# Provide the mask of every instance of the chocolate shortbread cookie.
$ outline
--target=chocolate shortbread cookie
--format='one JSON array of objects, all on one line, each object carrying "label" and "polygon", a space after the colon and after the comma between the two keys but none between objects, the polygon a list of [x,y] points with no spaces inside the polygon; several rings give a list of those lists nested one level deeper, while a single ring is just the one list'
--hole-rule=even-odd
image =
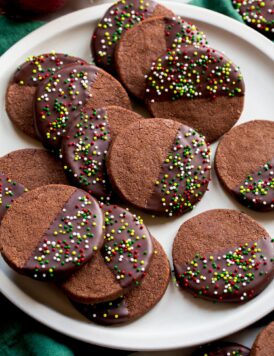
[{"label": "chocolate shortbread cookie", "polygon": [[150,72],[147,73],[146,84],[146,101],[148,109],[154,117],[162,117],[177,120],[196,129],[205,136],[208,142],[213,142],[225,133],[236,123],[240,116],[243,109],[244,101],[245,87],[241,72],[237,66],[228,58],[222,53],[214,49],[203,46],[198,47],[192,46],[180,46],[176,50],[167,52],[163,57],[160,57],[152,64]]},{"label": "chocolate shortbread cookie", "polygon": [[22,149],[14,151],[0,158],[0,172],[4,173],[8,178],[23,185],[30,190],[44,185],[55,184],[69,184],[68,180],[62,166],[61,162],[47,151],[43,149],[36,149],[31,148],[27,149]]},{"label": "chocolate shortbread cookie", "polygon": [[251,351],[250,356],[273,356],[274,344],[274,322],[272,322],[260,332],[255,341],[252,347]]},{"label": "chocolate shortbread cookie", "polygon": [[170,277],[170,270],[168,258],[159,242],[153,237],[153,245],[154,253],[146,277],[142,280],[140,285],[132,290],[127,294],[113,301],[91,305],[77,303],[73,302],[74,306],[87,318],[96,323],[106,325],[119,324],[133,321],[151,310],[160,300],[163,296],[167,288]]},{"label": "chocolate shortbread cookie", "polygon": [[261,211],[274,211],[274,122],[263,120],[254,120],[235,127],[224,136],[217,148],[215,159],[215,165],[218,176],[225,189],[249,208]]},{"label": "chocolate shortbread cookie", "polygon": [[114,106],[109,107],[96,110],[94,109],[88,109],[81,112],[79,116],[75,118],[63,139],[62,144],[62,156],[65,169],[72,181],[78,186],[92,194],[100,198],[104,198],[111,195],[111,188],[106,174],[105,159],[107,153],[112,139],[128,125],[143,118],[136,113],[120,107]]},{"label": "chocolate shortbread cookie", "polygon": [[104,218],[104,244],[100,254],[96,255],[93,259],[80,270],[69,277],[62,285],[64,292],[73,300],[84,303],[98,303],[113,300],[124,294],[134,287],[138,286],[140,282],[147,273],[151,261],[153,250],[152,242],[150,234],[140,217],[132,214],[127,210],[118,206],[111,205],[109,206],[103,206]]},{"label": "chocolate shortbread cookie", "polygon": [[14,201],[17,198],[27,191],[27,189],[21,184],[16,182],[9,178],[4,174],[0,172],[0,224],[7,210],[11,205]]},{"label": "chocolate shortbread cookie", "polygon": [[196,350],[192,353],[192,356],[249,356],[250,354],[250,349],[242,345],[236,343],[226,342],[218,342],[216,343],[203,346]]},{"label": "chocolate shortbread cookie", "polygon": [[[146,81],[145,77],[150,71],[152,63],[159,57],[163,55],[169,50],[173,50],[179,46],[194,44],[198,46],[206,44],[206,40],[205,35],[196,28],[196,26],[183,20],[179,17],[170,18],[166,17],[148,19],[142,22],[131,29],[124,34],[116,47],[115,56],[115,61],[116,69],[120,79],[128,91],[139,99],[145,99],[146,95]],[[162,115],[157,117],[166,117]]]},{"label": "chocolate shortbread cookie", "polygon": [[55,73],[55,75],[41,83],[37,89],[35,110],[36,114],[35,121],[36,127],[42,142],[45,146],[57,150],[60,148],[62,138],[66,133],[69,123],[87,106],[95,108],[99,108],[111,105],[116,105],[131,109],[130,101],[126,92],[118,81],[110,75],[101,69],[92,65],[81,65],[77,64],[68,66]]},{"label": "chocolate shortbread cookie", "polygon": [[265,229],[249,216],[234,210],[218,209],[207,211],[196,216],[185,222],[180,228],[174,241],[172,254],[176,278],[180,287],[190,292],[196,297],[221,302],[245,302],[255,297],[270,283],[274,276],[274,239],[269,236]]},{"label": "chocolate shortbread cookie", "polygon": [[192,209],[198,201],[200,201],[207,188],[210,177],[210,150],[203,137],[194,130],[178,122],[162,119],[146,119],[130,125],[117,135],[110,148],[107,160],[107,168],[110,180],[113,186],[123,199],[140,208],[154,213],[168,215],[182,214]]},{"label": "chocolate shortbread cookie", "polygon": [[32,278],[42,280],[56,280],[65,277],[90,260],[93,255],[100,251],[103,241],[103,233],[102,226],[103,218],[101,210],[96,200],[87,193],[74,187],[62,185],[47,185],[26,193],[17,199],[8,210],[3,219],[0,230],[0,244],[2,256],[13,269]]},{"label": "chocolate shortbread cookie", "polygon": [[33,110],[36,88],[41,82],[55,74],[55,72],[59,70],[66,65],[74,63],[82,64],[86,63],[84,60],[64,54],[53,51],[50,53],[42,54],[28,57],[24,64],[19,66],[9,84],[6,95],[6,109],[10,119],[16,127],[17,127],[27,135],[37,139],[37,136],[34,125],[34,114]]},{"label": "chocolate shortbread cookie", "polygon": [[113,59],[116,46],[124,32],[131,28],[140,22],[147,18],[158,16],[173,16],[173,12],[165,7],[152,0],[121,0],[114,3],[106,12],[96,27],[91,40],[91,46],[92,54],[96,64],[109,72],[114,73],[114,61]]},{"label": "chocolate shortbread cookie", "polygon": [[262,1],[258,0],[232,0],[233,5],[239,13],[244,21],[250,26],[262,33],[273,39],[274,37],[274,0],[266,0]]}]

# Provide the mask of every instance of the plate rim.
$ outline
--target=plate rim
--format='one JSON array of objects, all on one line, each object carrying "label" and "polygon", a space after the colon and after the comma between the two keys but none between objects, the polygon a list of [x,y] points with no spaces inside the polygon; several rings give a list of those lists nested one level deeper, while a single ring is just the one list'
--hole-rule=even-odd
[{"label": "plate rim", "polygon": [[[36,301],[29,295],[22,290],[15,284],[0,270],[0,290],[13,304],[38,321],[59,332],[76,339],[101,346],[119,349],[145,351],[168,350],[194,346],[201,343],[212,341],[212,337],[205,334],[200,336],[199,340],[189,340],[182,345],[180,342],[167,343],[162,340],[156,345],[152,345],[151,339],[147,338],[141,347],[138,339],[134,341],[125,339],[119,341],[106,339],[103,341],[96,339],[96,334],[92,340],[81,334],[69,330],[65,330],[58,328],[59,324],[54,323],[55,319],[60,319],[60,313],[53,309]],[[231,33],[252,45],[274,62],[274,44],[264,36],[255,30],[236,20],[229,17],[204,8],[197,7],[189,4],[183,4],[175,2],[158,1],[172,8],[179,8],[186,11],[186,17],[194,17],[198,20],[211,25],[221,28],[225,31]],[[0,68],[8,64],[9,58],[16,56],[20,48],[27,48],[30,41],[34,45],[39,45],[39,39],[43,38],[43,41],[53,36],[93,20],[106,11],[110,4],[108,3],[82,9],[60,17],[42,26],[19,41],[1,56],[0,61]],[[273,310],[274,305],[270,295],[266,295],[265,308],[263,312],[252,315],[247,321],[241,320],[238,325],[228,331],[224,331],[218,330],[217,335],[214,336],[214,340],[224,337],[237,331],[253,323]],[[34,301],[41,308],[51,311],[52,317],[45,320],[37,314],[37,310],[33,305]],[[79,320],[75,320],[65,315],[61,315],[61,319],[68,319],[73,323],[78,324]],[[158,338],[154,336],[154,340]]]}]

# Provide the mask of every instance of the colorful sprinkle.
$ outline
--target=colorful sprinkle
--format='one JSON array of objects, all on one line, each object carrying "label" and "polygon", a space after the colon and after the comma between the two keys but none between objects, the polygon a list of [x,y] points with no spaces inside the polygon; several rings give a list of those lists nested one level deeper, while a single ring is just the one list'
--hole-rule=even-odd
[{"label": "colorful sprinkle", "polygon": [[64,168],[76,183],[78,185],[89,193],[98,197],[103,198],[109,197],[110,193],[107,182],[105,159],[110,142],[110,133],[107,118],[107,112],[103,109],[82,112],[79,117],[74,120],[69,130],[68,135],[64,137],[62,148],[62,154],[65,164]]},{"label": "colorful sprinkle", "polygon": [[265,164],[257,173],[253,173],[247,176],[242,185],[238,188],[238,192],[242,201],[250,208],[254,209],[263,210],[265,211],[274,209],[274,159]]},{"label": "colorful sprinkle", "polygon": [[161,204],[166,214],[172,216],[175,214],[181,214],[194,208],[196,202],[200,201],[207,188],[210,177],[210,146],[206,144],[205,139],[202,135],[198,134],[195,130],[182,126],[177,135],[171,152],[169,152],[162,166],[160,176],[155,183],[155,188],[152,196],[150,200],[155,204]]},{"label": "colorful sprinkle", "polygon": [[152,64],[151,71],[146,77],[146,86],[147,100],[154,101],[177,100],[181,98],[191,99],[204,97],[208,97],[214,99],[219,95],[223,95],[231,97],[244,95],[244,86],[242,76],[237,66],[236,66],[221,53],[215,50],[204,46],[198,48],[191,46],[187,47],[178,47],[177,50],[170,51],[163,57],[158,58],[157,61]]},{"label": "colorful sprinkle", "polygon": [[102,250],[102,254],[107,265],[112,271],[123,288],[129,287],[131,285],[139,285],[139,282],[145,275],[151,259],[153,250],[150,234],[145,226],[141,217],[132,214],[126,209],[113,205],[113,206],[104,206],[104,245]]},{"label": "colorful sprinkle", "polygon": [[234,6],[239,13],[247,24],[253,27],[263,33],[268,35],[273,36],[274,32],[274,0],[257,1],[259,0],[233,0],[232,2]]},{"label": "colorful sprinkle", "polygon": [[28,191],[24,186],[20,184],[15,182],[2,173],[0,171],[0,223],[3,218],[6,212],[10,207],[14,200],[24,193]]},{"label": "colorful sprinkle", "polygon": [[94,251],[101,247],[103,241],[102,234],[102,227],[101,212],[99,207],[95,200],[90,195],[83,195],[83,191],[77,190],[65,205],[59,216],[57,216],[44,235],[30,258],[24,266],[25,271],[34,278],[43,280],[56,278],[60,275],[64,276],[66,273],[71,272],[76,268],[81,266],[90,259]]},{"label": "colorful sprinkle", "polygon": [[195,297],[200,297],[219,301],[242,302],[247,301],[254,297],[257,293],[257,289],[262,287],[272,280],[274,269],[274,248],[273,244],[274,240],[269,238],[263,238],[253,243],[245,243],[236,248],[217,254],[204,256],[198,253],[190,262],[183,266],[175,266],[177,282],[183,288],[190,289],[193,293]]}]

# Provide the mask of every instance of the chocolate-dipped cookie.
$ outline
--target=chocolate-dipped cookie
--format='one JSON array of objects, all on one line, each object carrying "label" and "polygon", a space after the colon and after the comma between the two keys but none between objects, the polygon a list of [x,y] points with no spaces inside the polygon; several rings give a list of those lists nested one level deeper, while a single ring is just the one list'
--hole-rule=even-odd
[{"label": "chocolate-dipped cookie", "polygon": [[109,206],[103,206],[104,220],[104,244],[100,254],[98,254],[80,270],[73,274],[62,284],[62,288],[67,295],[72,299],[79,302],[93,304],[113,300],[124,294],[134,287],[138,286],[141,281],[147,273],[151,260],[153,252],[152,240],[149,232],[140,217],[132,214],[127,210],[118,206],[111,205]]},{"label": "chocolate-dipped cookie", "polygon": [[232,0],[233,5],[239,13],[244,21],[250,26],[271,38],[274,38],[274,0],[266,0],[262,1],[254,0]]},{"label": "chocolate-dipped cookie", "polygon": [[[194,44],[198,46],[207,44],[204,33],[199,31],[196,26],[183,20],[179,17],[170,18],[166,17],[159,17],[146,20],[135,26],[124,34],[116,47],[115,56],[115,63],[117,72],[120,79],[128,91],[139,99],[145,99],[146,95],[146,76],[150,71],[152,63],[159,57],[163,55],[169,50],[173,50],[179,46]],[[163,114],[157,117],[165,117]]]},{"label": "chocolate-dipped cookie", "polygon": [[65,277],[90,260],[92,256],[99,252],[103,242],[102,224],[103,220],[102,213],[97,201],[87,193],[74,187],[62,185],[47,185],[26,193],[15,200],[3,218],[0,230],[0,244],[2,256],[13,269],[32,278],[45,281],[50,280],[57,280]]},{"label": "chocolate-dipped cookie", "polygon": [[17,198],[27,191],[27,189],[21,184],[14,181],[1,172],[0,173],[0,224],[7,210],[11,205],[14,201]]},{"label": "chocolate-dipped cookie", "polygon": [[107,153],[112,139],[122,130],[128,125],[143,118],[136,113],[120,107],[114,106],[111,106],[97,110],[93,109],[89,109],[82,111],[78,117],[72,122],[70,127],[62,142],[62,156],[65,169],[72,181],[78,186],[99,198],[104,198],[111,195],[111,188],[106,174],[105,159]]},{"label": "chocolate-dipped cookie", "polygon": [[124,32],[131,28],[140,22],[147,18],[158,16],[173,16],[173,12],[165,7],[152,0],[121,0],[114,3],[106,12],[96,27],[91,40],[91,46],[92,54],[96,64],[109,72],[114,73],[114,54],[116,46]]},{"label": "chocolate-dipped cookie", "polygon": [[120,83],[110,75],[101,69],[92,65],[82,65],[78,64],[67,66],[54,74],[55,75],[44,81],[38,86],[36,94],[35,115],[35,125],[43,144],[47,147],[56,150],[60,147],[62,138],[66,133],[69,123],[87,106],[95,108],[99,108],[111,105],[121,106],[130,109],[131,105],[127,94]]},{"label": "chocolate-dipped cookie", "polygon": [[14,75],[9,84],[6,95],[6,109],[9,117],[13,124],[27,135],[37,139],[37,136],[34,125],[34,115],[33,110],[35,94],[37,86],[43,81],[53,75],[64,66],[69,64],[76,63],[82,64],[86,63],[84,60],[64,54],[53,51],[52,52],[28,57],[24,63],[18,67]]},{"label": "chocolate-dipped cookie", "polygon": [[258,295],[271,281],[274,276],[274,239],[270,237],[263,227],[250,217],[238,211],[224,209],[208,210],[196,216],[185,222],[180,228],[174,241],[172,254],[176,279],[180,287],[198,297],[209,300],[221,302],[246,302]]},{"label": "chocolate-dipped cookie", "polygon": [[250,349],[242,345],[236,343],[226,342],[217,342],[217,343],[206,345],[199,348],[192,353],[192,356],[249,356],[250,354]]},{"label": "chocolate-dipped cookie", "polygon": [[152,64],[151,69],[147,74],[146,83],[146,104],[153,117],[162,117],[177,120],[196,129],[205,136],[208,142],[213,142],[225,133],[236,123],[240,116],[243,109],[244,101],[245,87],[241,72],[237,66],[228,58],[222,53],[214,49],[203,46],[198,47],[192,46],[180,46],[176,50],[167,52],[164,56],[160,57]]},{"label": "chocolate-dipped cookie", "polygon": [[252,347],[251,351],[250,356],[273,356],[274,346],[274,322],[272,322],[260,332],[255,341]]},{"label": "chocolate-dipped cookie", "polygon": [[263,120],[254,120],[235,127],[225,135],[219,144],[216,152],[215,161],[215,165],[218,176],[225,189],[239,200],[243,204],[252,209],[263,211],[274,211],[274,122]]},{"label": "chocolate-dipped cookie", "polygon": [[47,151],[43,149],[36,149],[30,148],[28,149],[22,149],[11,152],[0,158],[0,172],[4,173],[8,178],[23,185],[30,190],[44,185],[55,184],[70,184],[63,169],[61,162]]},{"label": "chocolate-dipped cookie", "polygon": [[160,300],[163,296],[169,283],[170,273],[169,261],[162,247],[158,241],[153,238],[153,245],[154,253],[146,276],[137,287],[131,290],[124,296],[122,296],[113,301],[91,305],[73,302],[74,306],[87,318],[96,323],[106,325],[119,324],[133,321],[151,310]]},{"label": "chocolate-dipped cookie", "polygon": [[192,209],[198,201],[200,201],[207,188],[210,177],[210,150],[203,137],[194,130],[176,121],[161,119],[148,119],[131,124],[115,137],[111,145],[107,159],[107,168],[110,180],[113,186],[123,199],[140,208],[158,214],[170,216],[184,213]]}]

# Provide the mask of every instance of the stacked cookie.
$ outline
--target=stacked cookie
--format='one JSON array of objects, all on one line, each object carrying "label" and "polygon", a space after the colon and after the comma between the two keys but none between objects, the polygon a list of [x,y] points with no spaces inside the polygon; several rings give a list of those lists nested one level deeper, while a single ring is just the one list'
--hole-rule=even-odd
[{"label": "stacked cookie", "polygon": [[[52,52],[29,57],[25,63],[18,67],[7,89],[6,108],[11,121],[24,133],[40,141],[46,149],[25,149],[12,152],[0,159],[0,247],[3,258],[16,271],[37,280],[55,282],[69,298],[75,307],[90,320],[105,325],[130,321],[149,311],[163,297],[169,281],[170,270],[168,258],[156,237],[152,237],[142,219],[119,205],[121,201],[147,212],[168,217],[182,215],[192,210],[207,191],[211,173],[211,154],[210,145],[228,131],[222,140],[217,151],[215,166],[220,179],[226,188],[249,207],[265,211],[274,208],[274,178],[272,167],[274,154],[273,137],[274,128],[271,122],[256,121],[231,129],[238,119],[243,108],[245,91],[244,82],[239,68],[221,52],[210,47],[204,34],[194,25],[176,16],[168,9],[152,0],[121,0],[110,7],[97,26],[92,36],[91,47],[96,66],[78,57]],[[247,216],[236,211],[216,210],[199,215],[182,225],[174,242],[173,259],[178,285],[199,297],[220,302],[243,302],[253,298],[269,284],[273,277],[273,240],[259,224]],[[128,94],[135,97],[148,109],[152,117],[148,119],[133,111]],[[252,153],[252,160],[248,162],[245,156],[255,139],[259,149]]]}]

